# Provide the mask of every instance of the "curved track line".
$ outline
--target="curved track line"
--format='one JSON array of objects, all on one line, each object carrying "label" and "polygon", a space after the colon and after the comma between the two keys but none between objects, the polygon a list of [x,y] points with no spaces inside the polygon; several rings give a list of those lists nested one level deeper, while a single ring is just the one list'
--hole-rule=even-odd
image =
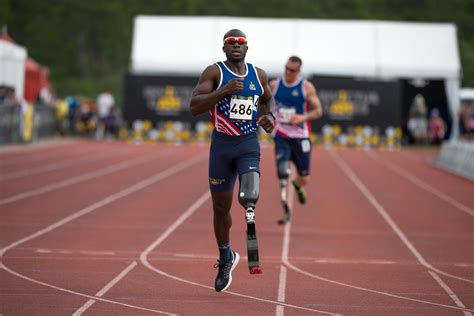
[{"label": "curved track line", "polygon": [[146,187],[162,180],[197,163],[205,158],[202,156],[196,156],[175,165],[165,170],[147,178],[129,187],[111,195],[66,217],[35,233],[16,241],[5,247],[0,249],[0,260],[7,251],[19,245],[45,234],[61,226],[93,211],[101,207],[111,203]]},{"label": "curved track line", "polygon": [[419,178],[406,172],[395,164],[391,162],[386,161],[382,161],[375,153],[368,153],[369,157],[380,164],[391,170],[395,173],[405,178],[411,182],[416,185],[456,208],[474,217],[474,210],[463,204],[457,201],[453,198],[431,186]]},{"label": "curved track line", "polygon": [[116,154],[111,155],[111,150],[97,154],[91,156],[87,156],[79,158],[73,157],[47,164],[38,167],[34,167],[27,169],[23,169],[20,171],[14,171],[0,175],[0,181],[15,179],[28,176],[29,177],[43,173],[59,170],[68,167],[85,163],[91,162],[98,161],[116,156]]},{"label": "curved track line", "polygon": [[136,159],[122,161],[104,168],[100,168],[93,171],[82,174],[81,175],[45,185],[33,190],[28,191],[1,199],[0,200],[0,205],[3,205],[15,202],[20,200],[52,191],[58,189],[106,175],[112,173],[138,165],[154,160],[162,156],[166,156],[169,152],[161,152]]},{"label": "curved track line", "polygon": [[[466,308],[466,307],[462,302],[456,295],[452,290],[435,272],[428,270],[428,272],[435,280],[445,291],[449,296],[455,303],[458,307]],[[471,312],[464,311],[464,315],[467,316],[472,316]]]},{"label": "curved track line", "polygon": [[59,221],[35,233],[16,241],[5,247],[0,249],[0,267],[11,274],[34,283],[73,294],[101,301],[124,306],[132,308],[170,315],[175,315],[175,314],[143,308],[136,306],[109,300],[103,299],[99,297],[88,295],[52,285],[47,283],[30,278],[15,271],[6,266],[1,260],[7,251],[24,243],[52,231],[57,228],[97,209],[135,192],[164,179],[197,163],[204,159],[202,155],[199,155],[177,164],[165,170],[147,178],[123,190],[109,196],[104,199],[93,204]]},{"label": "curved track line", "polygon": [[[304,275],[309,276],[316,279],[341,286],[355,289],[395,298],[407,300],[427,304],[456,309],[461,309],[464,311],[465,309],[453,306],[440,304],[422,300],[405,297],[398,295],[357,286],[352,285],[333,280],[318,276],[314,274],[310,273],[298,268],[292,264],[289,260],[290,237],[291,235],[291,222],[285,226],[283,240],[282,258],[282,262],[291,269]],[[291,193],[290,203],[294,202],[293,201],[293,192],[289,192]],[[277,315],[283,311],[277,309]]]},{"label": "curved track line", "polygon": [[30,278],[15,271],[9,268],[0,262],[0,268],[5,270],[11,274],[27,281],[40,285],[60,291],[87,298],[102,302],[109,303],[126,307],[139,310],[146,311],[154,313],[169,315],[177,315],[175,314],[158,310],[155,310],[133,305],[111,300],[106,299],[96,296],[94,296],[74,291],[53,285],[40,281]]},{"label": "curved track line", "polygon": [[396,234],[400,238],[403,243],[412,253],[417,259],[420,263],[429,269],[438,273],[452,278],[471,283],[474,283],[474,281],[469,279],[451,274],[438,269],[432,266],[418,251],[408,239],[403,232],[398,226],[388,213],[383,207],[375,198],[368,189],[357,176],[342,158],[341,158],[335,153],[331,151],[330,155],[335,161],[337,165],[341,168],[346,175],[363,194],[369,201],[372,205],[388,224]]},{"label": "curved track line", "polygon": [[[170,226],[146,249],[140,254],[140,260],[145,267],[161,275],[181,282],[215,291],[213,287],[191,281],[169,274],[151,265],[148,259],[148,254],[172,234],[174,230],[178,227],[209,199],[211,194],[207,191],[194,203]],[[340,316],[339,314],[313,309],[303,307],[280,302],[261,298],[239,293],[230,291],[225,291],[225,293],[241,297],[277,305],[281,305],[292,308],[311,312],[325,314],[325,315]]]},{"label": "curved track line", "polygon": [[355,289],[376,294],[387,296],[399,299],[411,301],[425,304],[447,308],[456,310],[474,312],[474,310],[448,305],[428,301],[412,298],[406,297],[386,292],[380,291],[349,284],[329,279],[311,273],[303,270],[295,266],[288,260],[285,263],[290,269],[291,269],[302,274],[318,280],[341,286]]}]

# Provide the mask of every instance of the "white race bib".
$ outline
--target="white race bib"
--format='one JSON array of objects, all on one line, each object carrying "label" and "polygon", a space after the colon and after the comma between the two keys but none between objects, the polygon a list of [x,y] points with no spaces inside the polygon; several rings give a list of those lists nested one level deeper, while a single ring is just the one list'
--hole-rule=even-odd
[{"label": "white race bib", "polygon": [[280,122],[283,123],[289,123],[294,114],[296,113],[295,108],[287,108],[283,107],[279,109],[279,114]]},{"label": "white race bib", "polygon": [[252,120],[254,107],[254,104],[252,99],[240,99],[236,96],[232,96],[231,98],[230,107],[230,119],[241,120]]},{"label": "white race bib", "polygon": [[301,142],[302,152],[305,153],[310,151],[311,150],[311,146],[310,141],[306,139]]}]

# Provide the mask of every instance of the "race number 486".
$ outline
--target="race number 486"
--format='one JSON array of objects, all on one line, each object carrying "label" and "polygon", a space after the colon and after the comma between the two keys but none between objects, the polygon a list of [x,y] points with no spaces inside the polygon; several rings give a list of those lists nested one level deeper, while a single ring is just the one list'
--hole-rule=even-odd
[{"label": "race number 486", "polygon": [[233,97],[231,98],[230,111],[230,118],[232,119],[245,120],[252,120],[253,108],[253,100],[244,99],[240,99]]}]

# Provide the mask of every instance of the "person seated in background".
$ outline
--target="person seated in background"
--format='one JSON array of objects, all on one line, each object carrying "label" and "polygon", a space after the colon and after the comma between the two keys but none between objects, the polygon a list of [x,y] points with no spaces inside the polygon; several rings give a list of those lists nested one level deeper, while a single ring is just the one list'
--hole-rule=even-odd
[{"label": "person seated in background", "polygon": [[417,94],[413,100],[410,110],[407,126],[412,139],[415,144],[425,144],[427,140],[428,125],[427,112],[427,108],[424,97],[420,94]]},{"label": "person seated in background", "polygon": [[460,137],[464,139],[470,140],[474,140],[474,100],[464,100],[461,105],[459,112]]},{"label": "person seated in background", "polygon": [[443,120],[440,116],[439,111],[436,107],[431,112],[428,129],[428,139],[430,144],[439,144],[443,141],[446,130],[446,126]]},{"label": "person seated in background", "polygon": [[79,133],[84,135],[89,136],[96,130],[97,120],[95,110],[95,106],[92,100],[88,99],[84,99],[79,106],[75,124],[76,125],[76,129]]},{"label": "person seated in background", "polygon": [[54,108],[55,121],[56,131],[59,136],[64,136],[66,130],[65,125],[68,114],[69,109],[68,104],[64,99],[55,99]]}]

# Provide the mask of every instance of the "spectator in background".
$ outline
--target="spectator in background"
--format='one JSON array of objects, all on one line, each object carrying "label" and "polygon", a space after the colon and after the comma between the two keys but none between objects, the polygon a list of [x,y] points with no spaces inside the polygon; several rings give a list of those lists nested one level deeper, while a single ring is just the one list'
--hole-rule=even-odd
[{"label": "spectator in background", "polygon": [[78,110],[79,101],[74,97],[72,96],[68,96],[64,99],[68,105],[68,128],[70,133],[73,134],[75,133],[75,129],[76,113]]},{"label": "spectator in background", "polygon": [[2,85],[1,87],[0,85],[0,104],[2,104],[5,100],[7,96],[7,87]]},{"label": "spectator in background", "polygon": [[91,136],[94,130],[96,130],[97,122],[96,112],[95,105],[93,100],[87,99],[82,100],[76,115],[76,130],[81,134],[85,136]]},{"label": "spectator in background", "polygon": [[407,125],[412,141],[416,144],[425,144],[427,141],[428,125],[427,112],[427,108],[426,103],[424,98],[421,94],[417,94],[414,99],[411,106],[409,115],[408,126]]},{"label": "spectator in background", "polygon": [[461,106],[459,112],[460,137],[464,139],[474,140],[474,100],[466,99],[461,102]]},{"label": "spectator in background", "polygon": [[434,108],[431,112],[429,123],[428,134],[428,138],[430,143],[433,144],[440,144],[444,138],[444,137],[446,130],[446,126],[443,120],[440,116],[438,108]]},{"label": "spectator in background", "polygon": [[65,127],[66,120],[68,116],[68,104],[65,99],[61,99],[59,98],[55,100],[54,107],[56,131],[60,136],[64,136],[66,128]]},{"label": "spectator in background", "polygon": [[108,124],[111,120],[111,118],[114,114],[114,110],[113,110],[115,102],[113,95],[108,91],[102,93],[97,97],[98,117],[98,121],[96,133],[96,139],[103,139],[106,135],[108,131]]}]

